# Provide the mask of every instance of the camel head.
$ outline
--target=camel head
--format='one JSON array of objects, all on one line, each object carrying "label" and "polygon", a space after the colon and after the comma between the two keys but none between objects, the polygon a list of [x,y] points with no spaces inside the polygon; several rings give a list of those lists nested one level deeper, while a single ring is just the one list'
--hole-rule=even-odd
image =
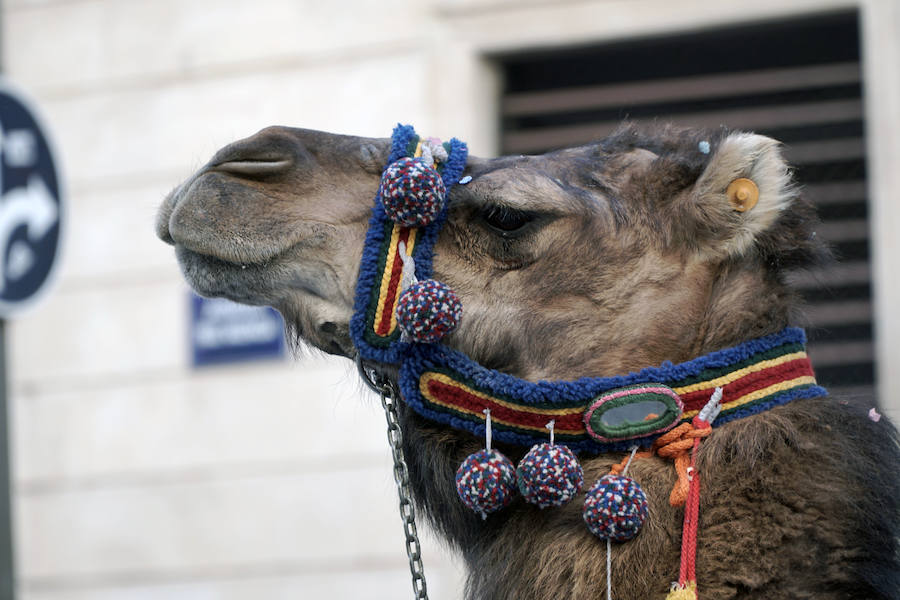
[{"label": "camel head", "polygon": [[[538,156],[513,156],[490,159],[470,158],[465,173],[473,179],[452,189],[449,215],[434,250],[434,277],[452,287],[463,302],[463,316],[459,329],[444,341],[484,364],[531,380],[623,373],[666,360],[679,361],[785,327],[793,298],[783,282],[783,269],[809,261],[818,251],[810,206],[796,195],[775,141],[758,135],[724,131],[641,130],[627,126],[601,142]],[[353,308],[354,288],[373,201],[390,148],[390,140],[343,136],[308,130],[272,127],[223,148],[203,167],[167,197],[158,215],[157,235],[174,246],[185,277],[200,294],[277,307],[295,336],[329,353],[354,357],[348,326]],[[737,211],[727,190],[737,178],[751,179],[759,189],[759,202],[750,210]]]},{"label": "camel head", "polygon": [[[433,277],[454,289],[464,306],[459,327],[442,341],[485,366],[532,381],[615,376],[670,361],[681,363],[783,330],[795,302],[784,275],[825,255],[813,231],[816,221],[811,205],[796,193],[776,142],[763,136],[720,130],[710,132],[625,126],[604,141],[538,156],[469,158],[461,182],[452,187],[445,221],[433,238]],[[409,345],[396,381],[404,400],[398,410],[412,494],[433,525],[463,556],[469,567],[468,598],[601,598],[609,563],[617,598],[661,597],[678,571],[681,525],[698,527],[697,578],[708,598],[769,597],[774,589],[786,597],[894,597],[898,584],[898,445],[891,425],[874,423],[789,370],[807,359],[763,360],[757,370],[740,367],[738,379],[721,377],[705,382],[762,402],[758,407],[737,406],[734,421],[720,418],[701,446],[691,441],[704,492],[700,519],[689,519],[669,499],[676,473],[661,457],[637,459],[628,474],[646,490],[650,518],[633,541],[617,546],[611,563],[604,562],[604,546],[584,526],[580,501],[545,511],[518,498],[485,522],[461,503],[453,477],[464,458],[482,447],[483,439],[416,406],[419,387],[404,387],[419,361],[407,358],[416,352],[461,356],[441,345]],[[158,236],[173,246],[186,279],[200,294],[277,307],[294,336],[327,352],[354,358],[359,341],[356,287],[380,301],[366,282],[372,250],[364,248],[379,185],[392,142],[274,126],[226,147],[164,200],[157,223]],[[618,445],[592,454],[588,445],[579,459],[586,481],[596,481],[627,456]],[[773,406],[765,395],[788,384],[808,386]],[[502,450],[516,461],[526,453],[520,438],[506,437]],[[703,408],[716,403],[691,383],[682,388],[685,405],[694,392]],[[514,382],[496,393],[524,384],[546,392],[572,384]],[[792,378],[773,385],[765,378],[776,371]]]}]

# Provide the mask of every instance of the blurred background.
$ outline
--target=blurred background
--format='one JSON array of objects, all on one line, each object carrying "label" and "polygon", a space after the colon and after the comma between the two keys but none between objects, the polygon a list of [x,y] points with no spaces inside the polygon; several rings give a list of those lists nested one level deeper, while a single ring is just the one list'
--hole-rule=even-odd
[{"label": "blurred background", "polygon": [[[315,355],[287,358],[276,314],[192,298],[178,271],[172,250],[154,237],[154,215],[164,195],[223,145],[273,123],[386,138],[396,122],[413,123],[422,134],[467,140],[474,154],[533,153],[601,138],[623,118],[753,130],[777,137],[825,220],[818,233],[833,243],[841,262],[826,271],[794,276],[810,305],[804,317],[820,381],[871,407],[900,418],[900,363],[900,282],[892,262],[900,256],[900,4],[895,0],[400,0],[327,2],[296,0],[1,0],[2,74],[33,98],[53,139],[67,195],[60,260],[54,288],[36,307],[6,324],[8,459],[13,543],[0,543],[0,597],[34,600],[409,598],[409,577],[380,405],[359,385],[348,362]],[[462,572],[457,560],[426,533],[425,560],[431,598],[460,599]]]}]

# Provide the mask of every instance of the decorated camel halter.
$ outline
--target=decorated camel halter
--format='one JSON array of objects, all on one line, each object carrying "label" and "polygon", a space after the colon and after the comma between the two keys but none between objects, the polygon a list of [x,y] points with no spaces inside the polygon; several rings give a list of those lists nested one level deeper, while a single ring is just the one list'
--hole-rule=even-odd
[{"label": "decorated camel halter", "polygon": [[[421,416],[485,438],[485,449],[467,457],[455,477],[461,501],[483,517],[509,504],[517,493],[538,507],[560,506],[572,500],[583,488],[583,472],[573,452],[591,454],[632,451],[629,457],[586,491],[583,514],[587,527],[602,539],[624,541],[636,536],[647,514],[647,499],[637,483],[624,475],[633,457],[654,454],[674,459],[678,478],[669,500],[673,506],[685,505],[681,576],[670,598],[695,598],[693,568],[700,480],[693,468],[695,450],[713,427],[799,399],[823,396],[827,392],[816,383],[801,329],[791,328],[679,364],[669,363],[616,377],[584,377],[573,381],[531,382],[483,367],[463,354],[438,342],[455,328],[463,313],[460,300],[447,285],[431,279],[433,246],[447,216],[449,191],[455,183],[466,184],[472,177],[460,179],[468,156],[465,144],[455,139],[447,143],[418,137],[411,126],[398,125],[393,134],[391,154],[373,207],[357,287],[350,332],[362,362],[399,366],[398,384],[401,398]],[[755,204],[755,183],[738,178],[727,191],[735,211],[746,211]],[[493,440],[532,448],[516,468],[502,453],[490,447]]]}]

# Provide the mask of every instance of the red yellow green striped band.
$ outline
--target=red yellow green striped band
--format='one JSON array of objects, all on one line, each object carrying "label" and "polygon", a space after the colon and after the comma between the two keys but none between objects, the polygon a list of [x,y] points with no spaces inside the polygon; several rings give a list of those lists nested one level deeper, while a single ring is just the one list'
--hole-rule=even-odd
[{"label": "red yellow green striped band", "polygon": [[[590,407],[596,408],[605,396],[618,398],[624,394],[613,393],[634,386],[634,394],[656,384],[670,388],[684,407],[670,414],[671,426],[690,421],[709,400],[716,387],[723,388],[722,409],[714,425],[759,412],[800,397],[825,396],[825,390],[817,385],[810,361],[804,349],[805,337],[801,329],[788,328],[782,332],[677,365],[668,364],[622,377],[604,378],[586,378],[572,382],[529,382],[480,367],[465,356],[444,347],[415,347],[401,369],[400,385],[404,398],[419,412],[433,419],[478,433],[483,427],[483,409],[490,409],[496,439],[512,443],[527,444],[544,441],[547,422],[554,420],[557,439],[576,450],[601,451],[626,448],[634,443],[604,437],[586,425]],[[667,426],[638,438],[638,443],[648,444]]]}]

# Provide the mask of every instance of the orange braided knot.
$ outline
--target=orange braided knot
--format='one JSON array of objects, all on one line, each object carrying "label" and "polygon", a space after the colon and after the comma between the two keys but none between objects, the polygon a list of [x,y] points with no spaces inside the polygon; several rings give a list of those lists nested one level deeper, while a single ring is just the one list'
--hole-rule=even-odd
[{"label": "orange braided knot", "polygon": [[[688,423],[683,423],[657,438],[650,450],[642,451],[635,454],[635,459],[651,457],[655,455],[673,460],[678,478],[671,491],[669,501],[670,505],[674,507],[684,506],[687,497],[690,484],[690,478],[688,472],[691,461],[691,453],[697,440],[707,437],[712,431],[711,425],[699,419],[695,419]],[[628,455],[622,461],[612,467],[610,473],[617,475],[622,473],[628,461]]]}]

